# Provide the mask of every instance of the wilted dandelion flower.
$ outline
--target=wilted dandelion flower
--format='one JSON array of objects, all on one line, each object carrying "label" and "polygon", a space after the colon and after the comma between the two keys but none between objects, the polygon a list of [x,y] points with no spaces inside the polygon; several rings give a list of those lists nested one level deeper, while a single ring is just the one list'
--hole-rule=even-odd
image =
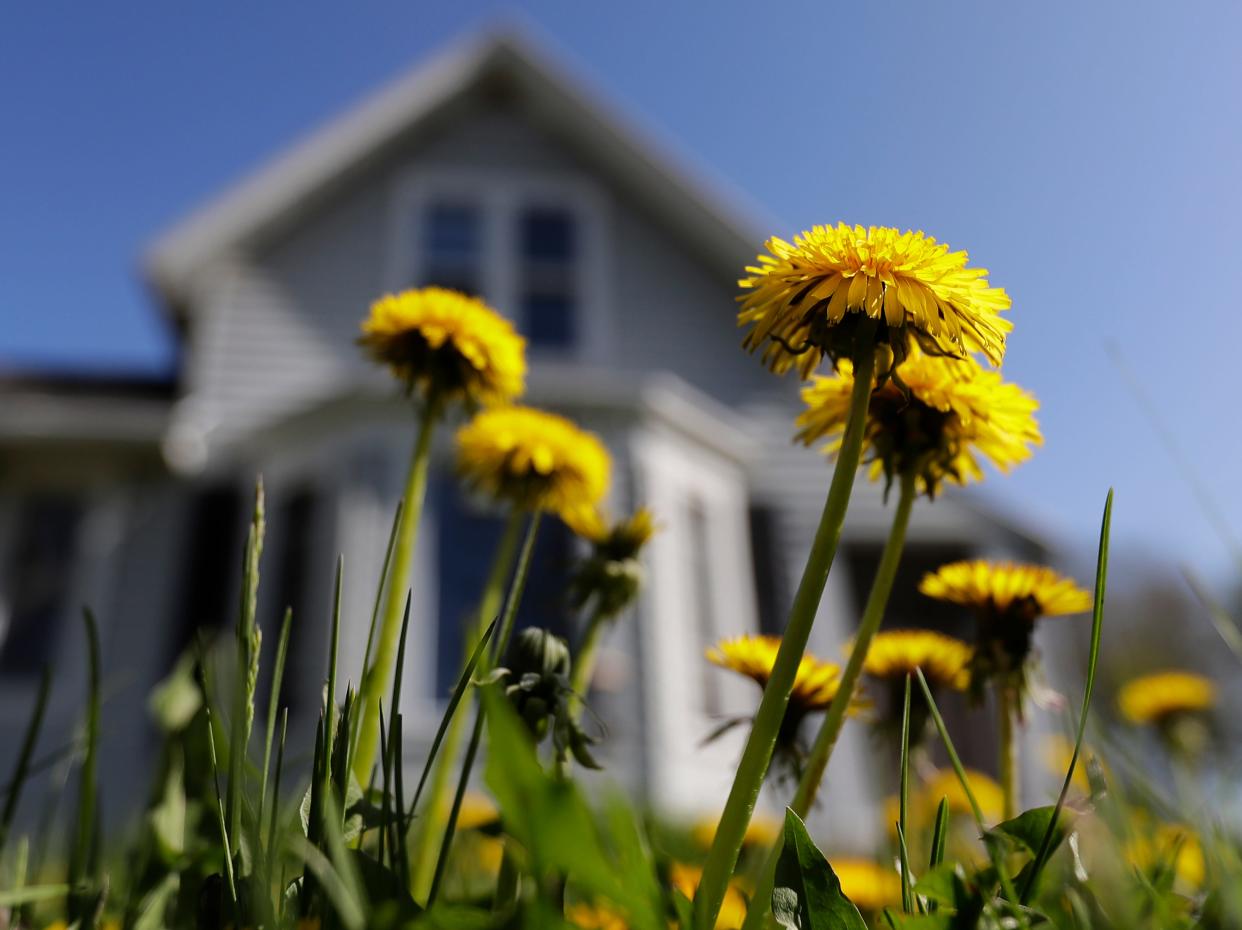
[{"label": "wilted dandelion flower", "polygon": [[894,228],[840,225],[817,226],[796,236],[792,244],[774,236],[738,285],[748,292],[740,296],[739,324],[751,326],[743,342],[747,350],[763,349],[763,361],[778,374],[796,366],[805,379],[825,356],[837,360],[850,354],[856,324],[867,317],[879,322],[877,342],[890,344],[897,363],[901,363],[912,340],[933,354],[960,356],[981,352],[998,367],[1005,352],[1005,336],[1013,324],[998,314],[1012,305],[1004,289],[988,286],[986,269],[968,268],[966,251],[950,252],[948,246],[920,232],[902,232]]},{"label": "wilted dandelion flower", "polygon": [[[934,497],[945,479],[961,485],[983,479],[982,458],[1004,473],[1031,457],[1031,446],[1043,444],[1035,414],[1039,401],[1018,386],[1004,381],[999,373],[984,369],[971,359],[959,360],[934,357],[914,350],[894,378],[889,378],[871,394],[865,427],[863,461],[870,463],[870,477],[875,480],[883,476],[890,482],[909,471],[918,477],[918,490]],[[796,439],[809,446],[826,439],[825,452],[834,456],[842,444],[854,382],[852,364],[844,359],[833,376],[816,376],[801,392],[806,408],[798,417]]]},{"label": "wilted dandelion flower", "polygon": [[594,434],[581,429],[564,417],[529,407],[513,406],[484,409],[456,433],[458,470],[472,487],[524,510],[553,512],[574,529],[591,525],[592,516],[609,489],[611,462],[605,446]]},{"label": "wilted dandelion flower", "polygon": [[480,404],[508,403],[523,393],[525,380],[525,342],[509,321],[477,298],[439,287],[426,287],[385,295],[372,305],[358,342],[374,360],[387,366],[409,391],[446,399],[460,399]]},{"label": "wilted dandelion flower", "polygon": [[829,863],[840,883],[842,892],[864,914],[877,915],[886,907],[898,907],[901,903],[901,881],[897,872],[892,866],[865,859],[832,857]]},{"label": "wilted dandelion flower", "polygon": [[1127,682],[1119,691],[1117,701],[1119,710],[1124,718],[1137,725],[1161,725],[1177,717],[1210,711],[1216,703],[1216,688],[1211,680],[1203,676],[1181,670],[1167,670],[1138,677]]},{"label": "wilted dandelion flower", "polygon": [[917,629],[901,629],[878,632],[871,642],[863,666],[864,673],[877,679],[902,681],[920,669],[931,686],[940,685],[962,691],[968,682],[967,668],[972,654],[972,648],[960,640],[931,630]]},{"label": "wilted dandelion flower", "polygon": [[1035,622],[1041,617],[1082,613],[1092,608],[1092,596],[1072,580],[1045,566],[973,560],[948,564],[924,576],[919,585],[919,591],[930,597],[971,608],[977,617],[977,639],[972,665],[972,688],[977,692],[983,681],[994,675],[1014,674],[1020,687],[1023,683],[1023,666],[1030,653]]},{"label": "wilted dandelion flower", "polygon": [[570,603],[580,610],[590,604],[594,614],[603,619],[614,617],[631,604],[641,588],[644,573],[638,556],[657,529],[649,508],[641,507],[631,517],[609,524],[601,515],[595,525],[589,522],[578,531],[591,542],[590,554],[579,562],[570,580]]}]

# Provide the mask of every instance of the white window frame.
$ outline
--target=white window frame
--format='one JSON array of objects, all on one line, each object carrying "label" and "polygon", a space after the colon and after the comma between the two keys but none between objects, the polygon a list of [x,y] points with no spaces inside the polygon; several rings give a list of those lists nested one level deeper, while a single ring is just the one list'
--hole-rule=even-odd
[{"label": "white window frame", "polygon": [[[695,540],[688,519],[690,503],[695,500],[704,512],[712,612],[711,635],[717,639],[756,631],[757,618],[747,517],[749,498],[745,473],[737,464],[658,429],[637,436],[632,450],[641,496],[661,518],[661,531],[651,540],[647,560],[649,580],[641,616],[646,686],[644,696],[651,725],[645,734],[652,768],[648,774],[653,800],[662,808],[684,811],[718,809],[729,789],[729,780],[745,731],[740,727],[705,746],[702,740],[726,718],[752,713],[758,693],[753,683],[719,669],[706,667],[705,647],[694,619],[695,584],[686,571]],[[708,715],[702,684],[706,673],[716,675],[719,716]]]},{"label": "white window frame", "polygon": [[574,217],[577,253],[574,265],[576,343],[565,349],[531,346],[529,351],[535,360],[594,363],[608,361],[613,342],[608,304],[610,273],[608,238],[608,197],[602,188],[587,176],[474,168],[414,168],[397,177],[392,193],[386,283],[388,290],[399,290],[422,278],[423,257],[418,239],[418,218],[434,201],[449,200],[478,205],[484,224],[480,276],[482,296],[522,328],[524,321],[518,318],[520,291],[520,264],[517,220],[521,210],[531,206],[564,209]]}]

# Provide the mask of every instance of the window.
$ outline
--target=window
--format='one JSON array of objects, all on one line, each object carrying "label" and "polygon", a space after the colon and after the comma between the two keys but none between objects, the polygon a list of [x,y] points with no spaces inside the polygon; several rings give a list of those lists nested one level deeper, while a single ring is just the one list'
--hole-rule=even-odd
[{"label": "window", "polygon": [[421,218],[422,284],[429,285],[433,284],[475,294],[482,292],[482,262],[483,232],[481,212],[477,206],[467,202],[440,201],[429,204]]},{"label": "window", "polygon": [[36,675],[54,656],[65,596],[69,590],[80,510],[74,500],[60,496],[39,496],[23,502],[18,513],[15,540],[7,579],[10,597],[7,621],[0,626],[0,676],[25,677]]},{"label": "window", "polygon": [[754,571],[759,631],[764,634],[781,635],[784,630],[790,603],[787,581],[779,552],[778,515],[773,507],[753,503],[749,509],[749,520],[751,551]]},{"label": "window", "polygon": [[[691,499],[687,509],[689,571],[691,589],[694,626],[701,648],[705,649],[715,644],[717,637],[714,615],[715,608],[712,585],[707,516],[703,503],[697,499]],[[704,711],[710,715],[718,715],[721,710],[720,695],[716,669],[709,663],[700,660],[697,664],[701,672],[704,700]]]},{"label": "window", "polygon": [[292,613],[290,638],[285,672],[282,681],[280,700],[293,711],[300,705],[299,683],[318,678],[322,658],[322,637],[315,635],[319,630],[320,618],[313,612],[324,608],[307,601],[315,567],[312,563],[315,553],[317,498],[312,488],[302,487],[292,491],[279,504],[273,524],[281,534],[275,568],[275,578],[278,594],[275,619],[270,628],[275,632],[270,638],[273,655],[285,609],[290,609]]},{"label": "window", "polygon": [[[446,474],[439,480],[435,498],[439,503],[437,526],[438,586],[435,698],[447,698],[458,680],[464,657],[464,628],[472,622],[507,518],[463,490],[459,482]],[[539,625],[567,639],[573,629],[566,599],[566,589],[574,555],[573,534],[558,520],[547,518],[541,521],[523,597],[515,621],[515,630]]]},{"label": "window", "polygon": [[558,349],[573,346],[576,341],[575,285],[576,231],[573,217],[568,210],[531,206],[522,212],[519,219],[520,295],[519,300],[522,316],[522,327],[532,346]]},{"label": "window", "polygon": [[176,621],[178,627],[172,646],[175,656],[192,643],[199,629],[211,634],[220,631],[235,615],[236,596],[240,583],[240,567],[246,530],[242,494],[234,485],[218,485],[203,490],[196,497],[189,526],[189,555],[184,572],[180,616]]}]

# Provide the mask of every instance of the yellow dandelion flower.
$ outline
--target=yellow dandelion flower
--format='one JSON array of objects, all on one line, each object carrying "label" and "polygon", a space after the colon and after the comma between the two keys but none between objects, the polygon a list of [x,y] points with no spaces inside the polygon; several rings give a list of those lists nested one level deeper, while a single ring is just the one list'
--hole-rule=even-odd
[{"label": "yellow dandelion flower", "polygon": [[739,325],[750,326],[743,343],[748,350],[763,349],[763,360],[774,372],[782,373],[796,365],[804,380],[826,355],[835,360],[848,354],[854,325],[865,316],[880,322],[880,341],[890,344],[899,362],[912,340],[933,353],[960,357],[973,352],[982,352],[995,367],[1001,363],[1011,321],[998,315],[1012,304],[1004,289],[989,286],[985,269],[967,267],[966,251],[950,252],[949,247],[922,233],[885,227],[817,226],[796,236],[792,244],[774,236],[738,285],[747,292],[740,296]]},{"label": "yellow dandelion flower", "polygon": [[[942,798],[947,799],[950,812],[969,816],[974,816],[966,793],[954,771],[950,769],[938,770],[926,783],[920,794],[921,801],[926,811],[934,812]],[[966,779],[986,822],[996,822],[1001,818],[1004,807],[1004,794],[1000,785],[985,773],[967,768]]]},{"label": "yellow dandelion flower", "polygon": [[480,299],[440,287],[426,287],[383,296],[372,305],[358,342],[374,360],[388,367],[409,389],[449,400],[463,399],[474,404],[508,403],[523,393],[525,382],[525,341],[508,321]]},{"label": "yellow dandelion flower", "polygon": [[577,903],[566,907],[565,916],[568,923],[583,930],[627,930],[628,925],[623,916],[616,909],[604,904],[598,904]]},{"label": "yellow dandelion flower", "polygon": [[463,797],[457,820],[457,829],[462,831],[471,830],[488,830],[499,826],[500,820],[500,813],[494,802],[487,796],[478,792],[468,791]]},{"label": "yellow dandelion flower", "polygon": [[1210,679],[1193,673],[1176,670],[1168,670],[1138,677],[1129,681],[1120,689],[1117,699],[1119,710],[1125,719],[1137,725],[1159,725],[1180,715],[1205,712],[1212,709],[1216,701],[1216,687]]},{"label": "yellow dandelion flower", "polygon": [[[745,919],[747,901],[738,884],[735,880],[727,888],[715,925],[718,930],[738,930]],[[702,868],[682,863],[672,863],[669,868],[669,884],[692,901],[702,877]]]},{"label": "yellow dandelion flower", "polygon": [[[748,634],[722,640],[706,653],[707,659],[714,664],[751,678],[762,687],[766,687],[781,644],[780,637]],[[803,713],[826,709],[838,691],[841,670],[837,664],[820,659],[807,652],[800,661],[790,699],[790,706]]]},{"label": "yellow dandelion flower", "polygon": [[860,911],[869,914],[877,914],[887,907],[898,907],[901,902],[901,883],[899,875],[894,868],[871,860],[835,857],[830,859],[830,864],[840,883],[842,892]]},{"label": "yellow dandelion flower", "polygon": [[880,631],[872,640],[863,665],[863,672],[877,679],[901,680],[920,668],[931,686],[941,685],[963,691],[968,682],[968,665],[973,651],[971,647],[960,640],[931,630],[913,629]]},{"label": "yellow dandelion flower", "polygon": [[974,560],[950,563],[924,576],[919,585],[920,592],[933,598],[1000,615],[1016,614],[1031,621],[1043,616],[1054,616],[1081,613],[1092,609],[1092,596],[1073,581],[1044,566]]},{"label": "yellow dandelion flower", "polygon": [[[933,497],[946,478],[960,485],[983,479],[982,458],[1004,473],[1030,457],[1033,446],[1042,444],[1042,435],[1034,415],[1039,401],[1018,386],[1004,381],[998,372],[986,370],[971,359],[957,360],[930,356],[916,350],[909,355],[895,378],[887,378],[871,395],[865,429],[863,455],[873,481],[883,476],[890,481],[912,469],[918,477],[918,490]],[[824,451],[834,457],[841,446],[854,382],[852,364],[842,359],[834,376],[816,376],[801,392],[806,408],[798,417],[796,439],[809,446],[826,439]]]},{"label": "yellow dandelion flower", "polygon": [[1179,891],[1193,894],[1202,887],[1206,874],[1206,862],[1202,845],[1193,830],[1186,826],[1174,824],[1160,824],[1154,830],[1147,828],[1126,845],[1125,854],[1129,862],[1141,871],[1147,872],[1158,868],[1166,869],[1171,861]]},{"label": "yellow dandelion flower", "polygon": [[1007,688],[1013,686],[1020,695],[1025,687],[1025,664],[1031,652],[1035,623],[1041,617],[1079,613],[1092,609],[1092,596],[1070,579],[1045,566],[975,560],[947,564],[921,578],[918,591],[932,598],[971,608],[977,617],[976,644],[971,664],[971,688],[977,695],[988,678],[999,675],[1008,676]]},{"label": "yellow dandelion flower", "polygon": [[468,483],[479,490],[526,510],[554,512],[575,530],[587,524],[609,489],[611,460],[602,442],[592,433],[582,430],[564,417],[527,407],[513,406],[484,409],[457,431],[457,467]]}]

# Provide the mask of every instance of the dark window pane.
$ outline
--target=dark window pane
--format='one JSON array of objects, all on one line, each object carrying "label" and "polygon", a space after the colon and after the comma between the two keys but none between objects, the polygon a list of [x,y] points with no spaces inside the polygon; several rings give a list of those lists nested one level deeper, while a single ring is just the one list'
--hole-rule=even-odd
[{"label": "dark window pane", "polygon": [[573,302],[567,295],[528,295],[523,302],[524,332],[532,345],[553,348],[564,348],[574,345],[576,321]]},{"label": "dark window pane", "polygon": [[281,535],[275,574],[278,594],[276,603],[277,619],[271,625],[272,660],[281,622],[286,608],[292,611],[291,629],[285,673],[282,682],[281,703],[294,711],[301,702],[300,683],[318,679],[320,670],[316,667],[322,658],[321,637],[314,635],[319,631],[320,613],[325,607],[309,603],[309,583],[317,567],[312,564],[316,534],[317,497],[310,488],[301,488],[290,493],[277,507],[273,526]]},{"label": "dark window pane", "polygon": [[24,502],[20,508],[12,560],[8,568],[8,582],[11,594],[10,612],[0,647],[0,676],[29,676],[37,674],[54,655],[60,619],[71,576],[80,511],[75,501],[61,497],[39,497]]},{"label": "dark window pane", "polygon": [[472,205],[456,203],[436,203],[429,207],[425,217],[423,250],[429,255],[438,258],[473,258],[479,254],[481,241],[481,226],[478,209]]},{"label": "dark window pane", "polygon": [[[463,661],[464,627],[473,620],[504,526],[504,517],[466,496],[453,476],[446,475],[439,479],[436,498],[438,502],[438,632],[436,648],[436,698],[446,698],[456,683]],[[516,620],[516,629],[541,625],[564,637],[569,633],[569,617],[564,596],[573,552],[573,538],[561,522],[550,518],[541,522],[525,591]]]},{"label": "dark window pane", "polygon": [[755,504],[751,506],[749,512],[750,536],[758,614],[758,625],[761,633],[776,635],[783,634],[790,602],[787,581],[779,550],[778,515],[774,508]]},{"label": "dark window pane", "polygon": [[567,263],[573,261],[575,254],[575,229],[572,215],[566,210],[542,208],[531,208],[523,212],[520,223],[521,257],[525,260],[535,262],[554,262]]},{"label": "dark window pane", "polygon": [[189,525],[188,558],[184,572],[180,614],[172,647],[176,656],[193,641],[196,631],[217,632],[234,619],[235,597],[240,581],[240,564],[245,531],[242,494],[234,485],[221,485],[205,489],[196,496]]},{"label": "dark window pane", "polygon": [[480,212],[473,204],[443,202],[430,204],[421,219],[422,280],[418,283],[446,287],[474,294],[480,290],[480,276],[482,241],[482,224]]}]

